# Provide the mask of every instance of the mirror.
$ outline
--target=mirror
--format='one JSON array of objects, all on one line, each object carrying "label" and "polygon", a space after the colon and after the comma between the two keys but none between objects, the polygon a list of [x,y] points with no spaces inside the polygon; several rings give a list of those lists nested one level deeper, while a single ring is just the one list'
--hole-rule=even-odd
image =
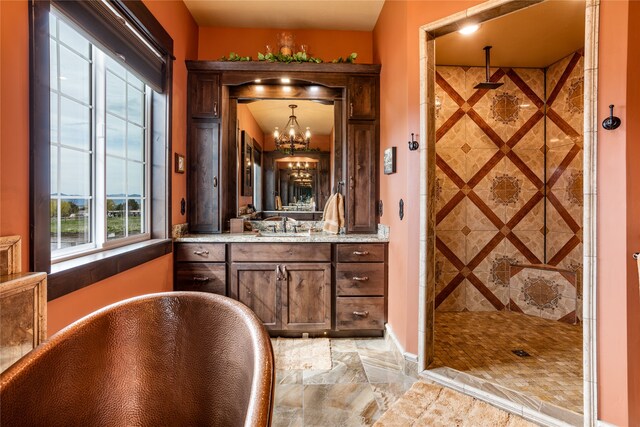
[{"label": "mirror", "polygon": [[[243,166],[238,168],[238,214],[243,215],[255,210],[261,218],[273,216],[287,216],[295,219],[310,220],[321,220],[323,208],[331,193],[335,138],[334,129],[335,117],[333,101],[323,101],[283,99],[238,99],[237,109],[238,151],[238,163]],[[287,122],[294,114],[303,135],[309,127],[309,148],[296,147],[292,154],[288,144],[277,147],[273,132],[278,127],[279,132],[288,132]],[[290,107],[295,104],[295,111]]]}]

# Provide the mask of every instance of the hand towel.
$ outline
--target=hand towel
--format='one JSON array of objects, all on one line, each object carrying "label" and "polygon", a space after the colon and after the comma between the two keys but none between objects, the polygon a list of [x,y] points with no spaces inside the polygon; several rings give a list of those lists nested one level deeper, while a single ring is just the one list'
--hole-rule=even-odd
[{"label": "hand towel", "polygon": [[282,204],[281,199],[279,195],[275,196],[275,209],[278,210],[282,210]]},{"label": "hand towel", "polygon": [[339,192],[330,197],[325,206],[323,217],[324,222],[323,226],[323,230],[329,233],[335,234],[339,233],[341,227],[344,227],[344,197]]}]

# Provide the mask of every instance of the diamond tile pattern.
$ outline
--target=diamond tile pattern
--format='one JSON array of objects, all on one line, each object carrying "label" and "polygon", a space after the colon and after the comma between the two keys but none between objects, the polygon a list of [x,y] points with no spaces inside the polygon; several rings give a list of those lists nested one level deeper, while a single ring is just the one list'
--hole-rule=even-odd
[{"label": "diamond tile pattern", "polygon": [[440,191],[436,192],[436,308],[441,311],[490,311],[507,309],[509,302],[508,284],[495,275],[504,259],[521,264],[549,264],[576,272],[581,278],[582,188],[582,119],[581,104],[582,52],[577,52],[549,67],[545,82],[545,69],[492,68],[490,80],[504,83],[497,91],[477,90],[472,87],[484,78],[484,69],[479,67],[436,67],[436,177]]}]

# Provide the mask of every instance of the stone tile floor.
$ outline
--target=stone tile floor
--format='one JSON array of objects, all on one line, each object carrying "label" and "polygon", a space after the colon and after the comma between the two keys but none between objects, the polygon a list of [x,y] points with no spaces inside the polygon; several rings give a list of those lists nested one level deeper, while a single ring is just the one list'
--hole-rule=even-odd
[{"label": "stone tile floor", "polygon": [[[512,312],[436,312],[435,361],[429,368],[447,367],[486,381],[580,414],[583,410],[582,343],[582,327]],[[522,349],[529,353],[531,357],[519,357],[511,352],[517,349]]]},{"label": "stone tile floor", "polygon": [[382,338],[363,339],[331,339],[331,350],[332,368],[328,370],[288,370],[284,369],[276,371],[276,388],[273,423],[274,427],[287,426],[370,426],[399,398],[409,389],[416,380],[403,374],[395,354],[386,340]]}]

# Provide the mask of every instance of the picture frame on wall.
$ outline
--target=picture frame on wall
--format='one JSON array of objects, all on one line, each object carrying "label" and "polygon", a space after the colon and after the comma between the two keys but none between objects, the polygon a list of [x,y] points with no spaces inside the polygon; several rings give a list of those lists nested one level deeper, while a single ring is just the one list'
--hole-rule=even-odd
[{"label": "picture frame on wall", "polygon": [[175,157],[174,161],[175,165],[175,172],[177,173],[184,174],[186,169],[186,165],[185,156],[181,154],[177,153],[175,153]]},{"label": "picture frame on wall", "polygon": [[396,147],[389,147],[384,152],[384,158],[383,162],[384,166],[384,174],[387,175],[391,174],[396,173]]}]

